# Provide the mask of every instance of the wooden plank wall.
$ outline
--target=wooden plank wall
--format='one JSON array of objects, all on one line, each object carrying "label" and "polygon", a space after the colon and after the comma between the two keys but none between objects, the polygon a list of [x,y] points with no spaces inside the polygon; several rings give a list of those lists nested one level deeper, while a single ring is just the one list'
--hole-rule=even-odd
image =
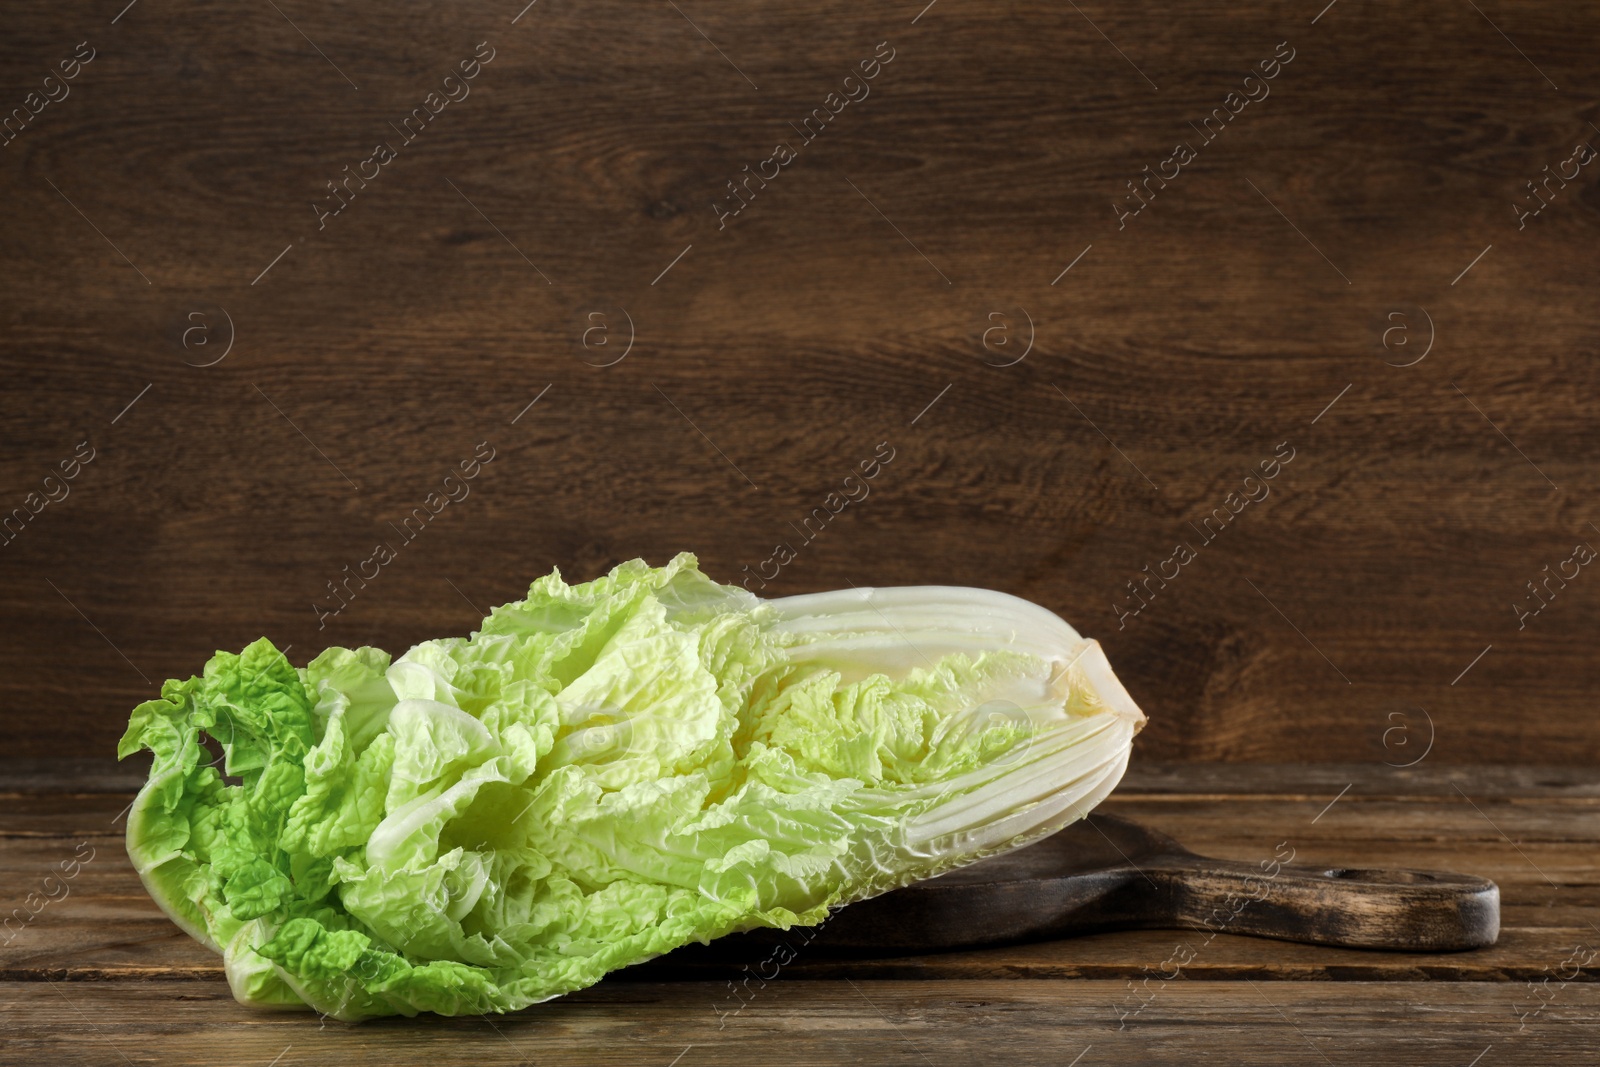
[{"label": "wooden plank wall", "polygon": [[[763,592],[933,582],[994,586],[1044,603],[1100,639],[1151,719],[1138,759],[1408,761],[1425,748],[1440,762],[1590,763],[1600,754],[1592,711],[1600,596],[1576,546],[1597,543],[1594,286],[1600,191],[1578,145],[1598,137],[1594,53],[1600,12],[1552,0],[1518,3],[991,4],[695,3],[281,4],[26,3],[0,15],[0,105],[25,108],[0,154],[4,193],[0,509],[24,508],[0,547],[0,682],[10,758],[110,752],[132,705],[221,649],[267,634],[301,663],[326,643],[405,646],[456,632],[554,566],[586,579],[625,559],[694,550],[714,577],[737,581],[787,542],[796,553]],[[807,542],[796,528],[884,441],[893,453],[870,490]],[[482,445],[495,458],[412,542],[393,530]],[[386,538],[398,556],[319,630],[318,604]],[[1126,583],[1148,568],[1174,573],[1137,614]],[[736,201],[725,184],[754,170],[775,176]],[[1566,568],[1541,611],[1525,584]],[[1196,528],[1218,507],[1229,522],[1207,542]]]}]

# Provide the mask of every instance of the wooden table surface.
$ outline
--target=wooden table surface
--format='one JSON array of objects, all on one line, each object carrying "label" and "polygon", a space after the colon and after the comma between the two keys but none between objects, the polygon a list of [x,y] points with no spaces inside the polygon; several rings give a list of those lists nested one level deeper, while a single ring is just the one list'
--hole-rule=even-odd
[{"label": "wooden table surface", "polygon": [[84,859],[65,896],[45,906],[0,949],[0,1060],[19,1063],[265,1064],[368,1063],[743,1065],[748,1063],[1067,1064],[1223,1063],[1238,1064],[1592,1064],[1600,1050],[1600,771],[1545,767],[1437,770],[1328,764],[1211,768],[1177,765],[1136,766],[1103,810],[1136,818],[1205,854],[1254,862],[1287,843],[1296,864],[1450,869],[1492,878],[1502,889],[1502,934],[1494,947],[1455,954],[1384,953],[1327,948],[1189,931],[1129,931],[1048,943],[883,960],[797,959],[767,982],[736,964],[665,958],[613,975],[594,988],[508,1016],[339,1024],[308,1013],[262,1013],[233,1002],[215,957],[172,925],[146,896],[123,851],[119,827],[133,784],[127,776],[43,767],[0,779],[0,869],[19,886],[38,884],[63,860]]}]

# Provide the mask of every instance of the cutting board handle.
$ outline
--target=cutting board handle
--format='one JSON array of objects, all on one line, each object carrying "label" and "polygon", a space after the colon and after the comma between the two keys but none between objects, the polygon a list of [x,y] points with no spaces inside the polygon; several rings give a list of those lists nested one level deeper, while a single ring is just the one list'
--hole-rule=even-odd
[{"label": "cutting board handle", "polygon": [[1167,925],[1301,942],[1345,947],[1429,952],[1472,949],[1494,944],[1499,931],[1499,889],[1493,881],[1463,874],[1398,869],[1318,868],[1271,864],[1267,867],[1184,854],[1142,865],[1146,877],[1129,884],[1142,888],[1144,925]]}]

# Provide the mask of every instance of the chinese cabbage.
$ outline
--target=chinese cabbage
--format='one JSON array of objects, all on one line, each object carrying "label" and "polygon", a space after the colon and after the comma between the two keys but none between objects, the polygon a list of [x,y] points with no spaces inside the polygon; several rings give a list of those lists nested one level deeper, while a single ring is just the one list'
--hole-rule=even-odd
[{"label": "chinese cabbage", "polygon": [[855,589],[766,601],[704,577],[689,553],[658,569],[635,560],[592,582],[568,587],[556,572],[534,582],[526,599],[497,607],[470,637],[425,641],[394,661],[381,650],[330,648],[298,670],[266,640],[212,658],[199,678],[171,682],[133,713],[118,755],[149,748],[155,761],[128,819],[128,852],[155,901],[188,933],[222,954],[235,997],[249,1005],[311,1008],[337,1018],[512,1011],[595,983],[607,972],[685,945],[752,928],[818,924],[833,909],[1032,841],[1084,816],[1120,779],[1142,718],[1098,647],[1044,608],[994,591],[948,587]]}]

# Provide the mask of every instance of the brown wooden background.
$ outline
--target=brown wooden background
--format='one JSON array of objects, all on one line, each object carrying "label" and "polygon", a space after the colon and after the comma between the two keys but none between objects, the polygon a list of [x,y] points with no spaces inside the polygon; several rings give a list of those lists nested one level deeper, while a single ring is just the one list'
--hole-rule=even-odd
[{"label": "brown wooden background", "polygon": [[[1598,755],[1600,577],[1586,569],[1520,632],[1512,604],[1581,540],[1600,545],[1594,417],[1600,166],[1590,165],[1520,232],[1512,203],[1595,131],[1600,13],[1552,0],[1231,4],[877,3],[639,3],[364,4],[9,3],[0,19],[0,107],[13,108],[85,39],[98,55],[0,154],[4,200],[0,511],[16,507],[85,438],[98,457],[0,553],[0,689],[7,758],[110,755],[131,707],[211,654],[267,634],[299,664],[327,643],[389,647],[459,632],[553,566],[579,581],[628,558],[691,550],[723,581],[762,561],[880,440],[897,450],[867,498],[832,522],[766,592],[931,582],[993,586],[1042,602],[1098,638],[1151,718],[1138,759],[1407,762],[1434,736],[1433,762],[1591,763]],[[484,440],[498,451],[479,479],[320,633],[312,604]],[[485,40],[496,50],[464,101],[453,103],[320,233],[310,205]],[[1296,460],[1122,631],[1112,605],[1282,440]],[[1295,60],[1121,232],[1111,204],[1285,40]],[[883,40],[896,58],[724,231],[711,207]],[[610,311],[611,349],[583,348],[589,312],[622,307],[637,341],[612,367],[627,327]],[[984,350],[985,331],[1004,322],[1010,347]]]}]

